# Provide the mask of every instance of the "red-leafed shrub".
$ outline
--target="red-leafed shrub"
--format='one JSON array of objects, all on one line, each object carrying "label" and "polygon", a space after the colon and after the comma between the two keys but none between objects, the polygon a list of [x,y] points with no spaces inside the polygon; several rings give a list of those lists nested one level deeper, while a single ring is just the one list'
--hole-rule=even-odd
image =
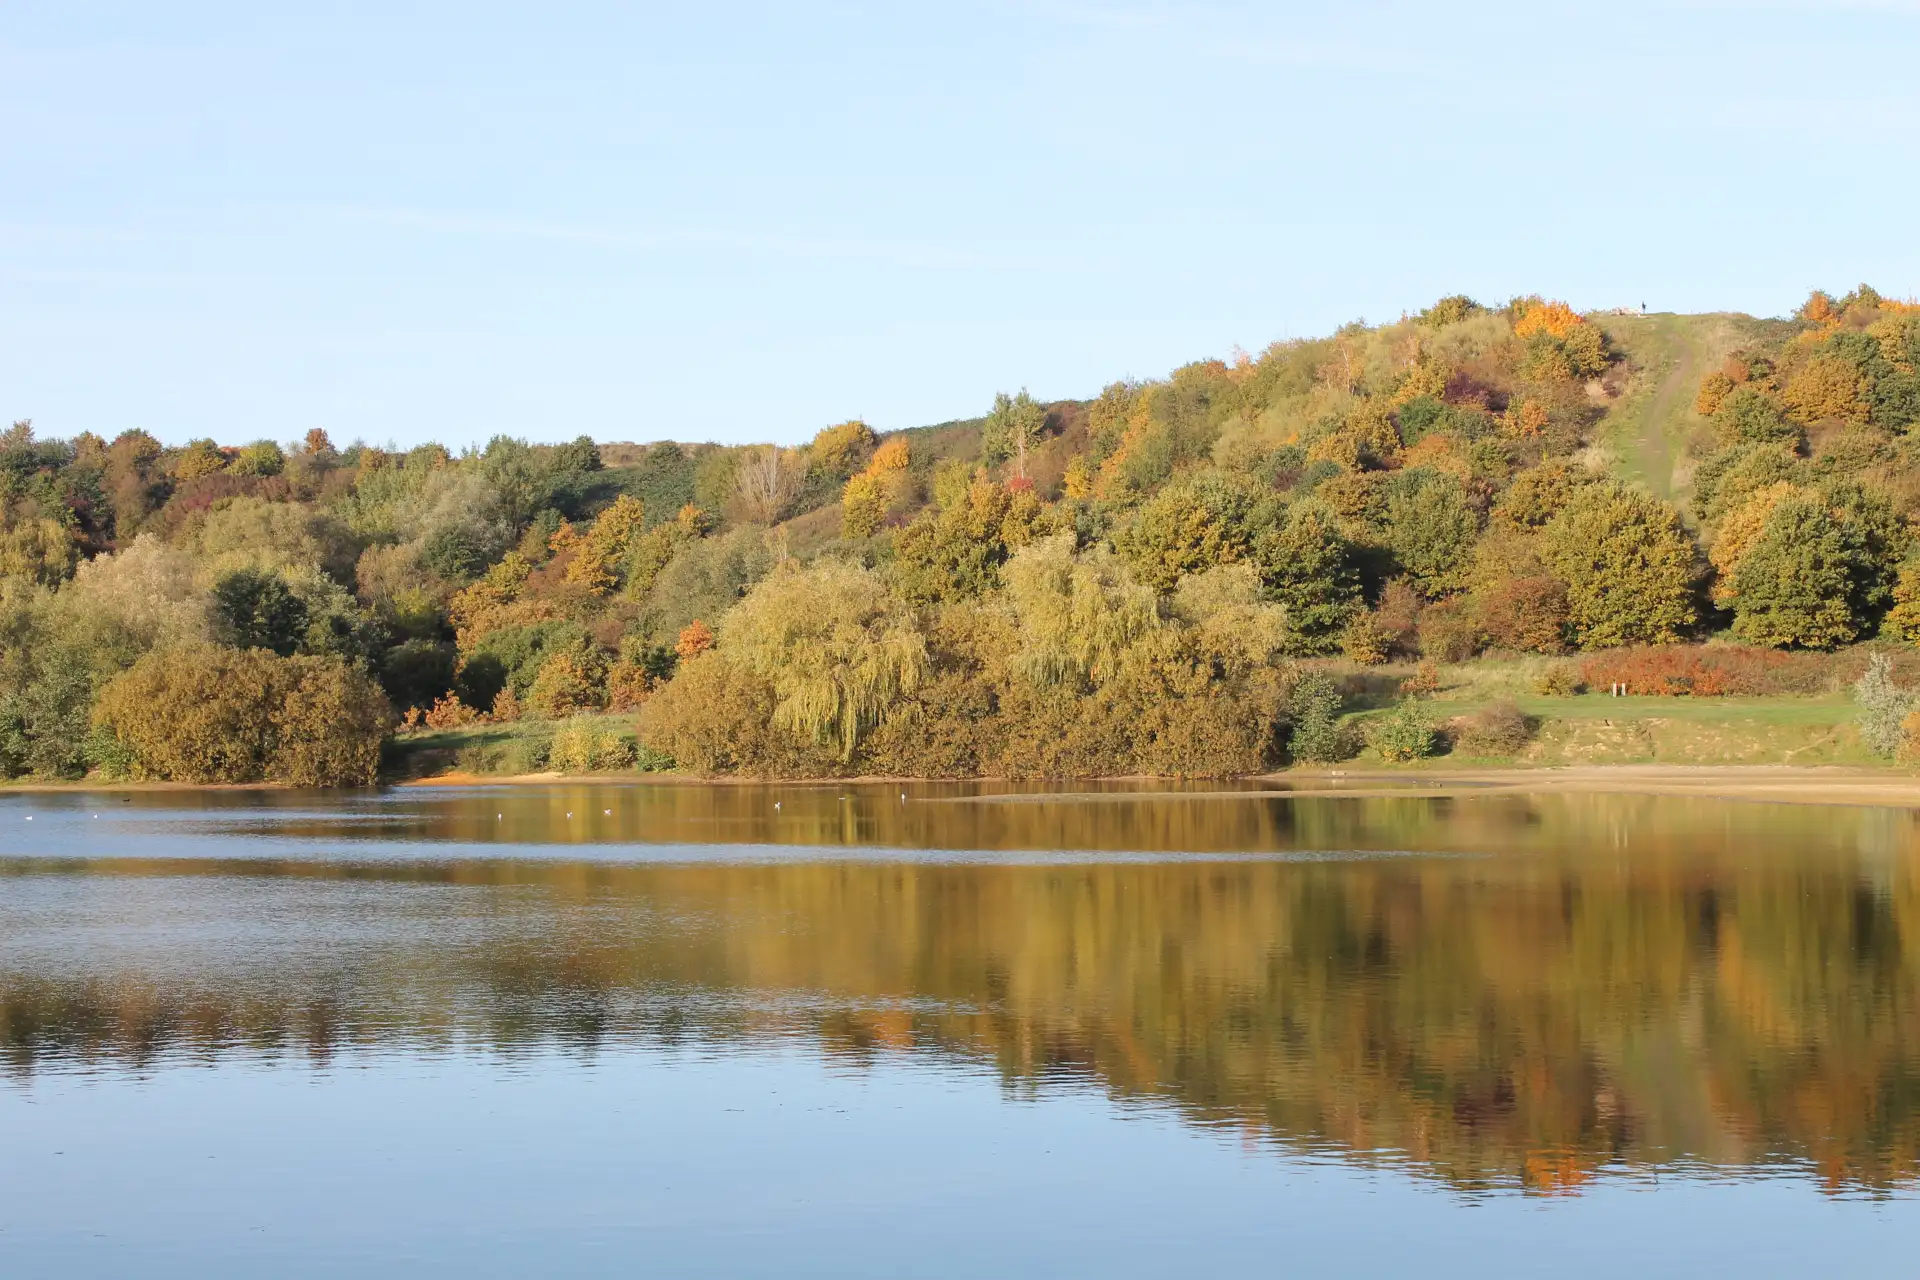
[{"label": "red-leafed shrub", "polygon": [[1820,655],[1787,653],[1762,647],[1716,646],[1660,646],[1617,649],[1592,654],[1580,662],[1580,680],[1590,691],[1601,692],[1623,684],[1625,693],[1641,696],[1687,696],[1766,695],[1815,692],[1827,685],[1830,663]]}]

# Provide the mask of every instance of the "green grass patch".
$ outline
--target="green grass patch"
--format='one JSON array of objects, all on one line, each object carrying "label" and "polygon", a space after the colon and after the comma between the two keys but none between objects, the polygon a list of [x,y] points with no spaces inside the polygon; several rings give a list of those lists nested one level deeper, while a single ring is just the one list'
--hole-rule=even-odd
[{"label": "green grass patch", "polygon": [[[389,745],[384,771],[391,780],[419,779],[453,773],[503,777],[545,772],[621,772],[657,769],[667,763],[638,745],[630,713],[577,717],[567,721],[527,719],[504,724],[477,724],[451,729],[414,731],[397,736]],[[599,744],[598,751],[579,750],[582,740]],[[573,735],[572,750],[563,737]],[[556,753],[556,738],[564,739]]]},{"label": "green grass patch", "polygon": [[1525,713],[1547,719],[1588,720],[1664,719],[1704,724],[1731,724],[1746,723],[1763,725],[1834,726],[1851,722],[1858,711],[1849,699],[1834,697],[1734,697],[1702,698],[1610,697],[1603,695],[1582,695],[1570,697],[1522,697],[1514,699]]}]

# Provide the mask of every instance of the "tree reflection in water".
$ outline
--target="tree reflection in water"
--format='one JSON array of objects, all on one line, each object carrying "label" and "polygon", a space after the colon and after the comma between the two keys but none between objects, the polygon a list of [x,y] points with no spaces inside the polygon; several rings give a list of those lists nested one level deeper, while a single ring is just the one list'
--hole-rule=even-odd
[{"label": "tree reflection in water", "polygon": [[[1597,797],[1231,803],[1176,799],[1077,804],[872,805],[854,842],[886,838],[883,823],[946,823],[932,847],[1206,851],[1202,858],[821,857],[629,863],[600,860],[8,860],[0,872],[0,1056],[18,1074],[82,1064],[115,1070],[183,1055],[498,1052],[690,1041],[725,1050],[798,1035],[853,1063],[926,1053],[992,1061],[1011,1089],[1039,1089],[1062,1074],[1296,1149],[1401,1163],[1457,1186],[1569,1191],[1609,1170],[1692,1163],[1727,1171],[1807,1163],[1835,1190],[1880,1190],[1914,1180],[1920,1133],[1920,911],[1913,826],[1905,814]],[[1436,850],[1426,855],[1324,858],[1217,857],[1222,852],[1317,849]],[[826,844],[845,815],[822,799],[798,816],[801,843]],[[766,819],[708,812],[674,819],[736,826]],[[715,792],[688,788],[681,804],[713,807]]]}]

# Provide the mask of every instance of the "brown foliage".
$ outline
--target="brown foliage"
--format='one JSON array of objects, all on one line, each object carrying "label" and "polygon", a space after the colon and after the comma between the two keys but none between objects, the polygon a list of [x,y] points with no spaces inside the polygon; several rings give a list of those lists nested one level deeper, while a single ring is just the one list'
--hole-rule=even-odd
[{"label": "brown foliage", "polygon": [[712,648],[716,639],[710,629],[701,619],[695,619],[679,633],[675,649],[676,653],[681,661],[689,661]]},{"label": "brown foliage", "polygon": [[1480,595],[1480,626],[1494,647],[1519,651],[1552,654],[1564,652],[1567,647],[1568,612],[1566,584],[1548,574],[1507,579]]},{"label": "brown foliage", "polygon": [[267,651],[205,647],[148,654],[103,688],[95,707],[94,720],[130,753],[140,776],[198,783],[273,780],[304,786],[370,785],[376,777],[381,742],[393,723],[392,711],[378,687],[356,669],[332,657],[279,657]]},{"label": "brown foliage", "polygon": [[1016,681],[1003,692],[1001,702],[1006,743],[992,773],[1017,778],[1147,775],[1201,777],[1233,776],[1272,767],[1277,761],[1276,727],[1285,703],[1286,683],[1279,673],[1261,673],[1245,687],[1210,686],[1179,691],[1177,673],[1144,673],[1106,686],[1087,697],[1076,697],[1061,689],[1039,689]]},{"label": "brown foliage", "polygon": [[771,682],[755,676],[717,651],[684,663],[676,677],[651,696],[642,708],[638,728],[641,743],[671,756],[679,768],[698,774],[740,773],[749,775],[791,777],[817,776],[836,772],[839,763],[833,750],[775,728],[772,722],[777,699]]},{"label": "brown foliage", "polygon": [[1403,695],[1410,697],[1430,697],[1441,689],[1441,682],[1437,665],[1430,657],[1419,663],[1413,676],[1407,678],[1400,683],[1399,690]]},{"label": "brown foliage", "polygon": [[1422,608],[1421,598],[1413,586],[1404,579],[1396,578],[1386,584],[1374,614],[1375,623],[1386,638],[1390,655],[1403,656],[1416,652],[1418,627]]},{"label": "brown foliage", "polygon": [[1503,757],[1518,754],[1532,738],[1534,730],[1533,722],[1510,700],[1497,702],[1459,723],[1454,732],[1454,749],[1457,754],[1486,757]]},{"label": "brown foliage", "polygon": [[1594,654],[1579,662],[1580,679],[1590,689],[1599,690],[1622,684],[1628,694],[1640,696],[1684,696],[1763,695],[1810,692],[1823,684],[1827,667],[1816,657],[1750,646],[1719,645],[1702,647],[1662,646],[1618,649]]},{"label": "brown foliage", "polygon": [[537,672],[528,694],[528,705],[540,716],[556,720],[583,712],[603,710],[607,704],[607,682],[608,666],[605,657],[590,645],[580,644],[563,650],[545,661]]},{"label": "brown foliage", "polygon": [[642,705],[651,691],[651,682],[643,665],[622,659],[612,664],[608,670],[606,685],[608,710],[615,712],[630,711]]},{"label": "brown foliage", "polygon": [[[440,698],[425,713],[423,719],[426,727],[435,730],[460,727],[478,722],[482,717],[478,711],[462,703],[457,694],[450,693]],[[419,708],[409,708],[409,719],[413,717]]]},{"label": "brown foliage", "polygon": [[937,674],[895,707],[873,733],[864,748],[870,772],[881,775],[935,778],[973,778],[988,772],[988,762],[999,760],[1005,748],[1006,725],[996,714],[999,705],[993,687],[976,672],[949,671]]},{"label": "brown foliage", "polygon": [[1341,651],[1348,659],[1358,664],[1368,666],[1384,663],[1389,658],[1391,640],[1372,613],[1362,612],[1357,614],[1341,634]]},{"label": "brown foliage", "polygon": [[1420,648],[1423,655],[1436,660],[1449,663],[1465,661],[1479,651],[1482,638],[1480,628],[1463,598],[1456,597],[1429,605],[1422,613],[1419,632]]}]

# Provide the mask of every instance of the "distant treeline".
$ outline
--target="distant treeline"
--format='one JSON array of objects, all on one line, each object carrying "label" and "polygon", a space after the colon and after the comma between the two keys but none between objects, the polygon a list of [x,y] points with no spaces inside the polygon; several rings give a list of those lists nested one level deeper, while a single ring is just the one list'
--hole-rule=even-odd
[{"label": "distant treeline", "polygon": [[528,444],[503,437],[457,455],[435,444],[396,454],[311,432],[297,445],[163,447],[144,432],[40,441],[24,421],[0,438],[0,771],[348,783],[372,780],[390,727],[635,710],[650,759],[705,772],[1054,775],[1239,772],[1333,754],[1338,694],[1303,659],[1460,661],[1486,650],[1559,653],[1697,641],[1723,631],[1751,646],[1824,650],[1874,636],[1920,639],[1920,570],[1907,565],[1920,498],[1920,309],[1862,288],[1838,300],[1817,292],[1792,320],[1765,323],[1699,386],[1689,507],[1677,507],[1614,472],[1597,427],[1641,377],[1595,319],[1533,296],[1492,309],[1456,296],[1397,322],[1183,367],[1163,381],[1116,383],[1086,403],[1000,395],[984,418],[880,436],[858,421],[825,428],[806,446]]}]

